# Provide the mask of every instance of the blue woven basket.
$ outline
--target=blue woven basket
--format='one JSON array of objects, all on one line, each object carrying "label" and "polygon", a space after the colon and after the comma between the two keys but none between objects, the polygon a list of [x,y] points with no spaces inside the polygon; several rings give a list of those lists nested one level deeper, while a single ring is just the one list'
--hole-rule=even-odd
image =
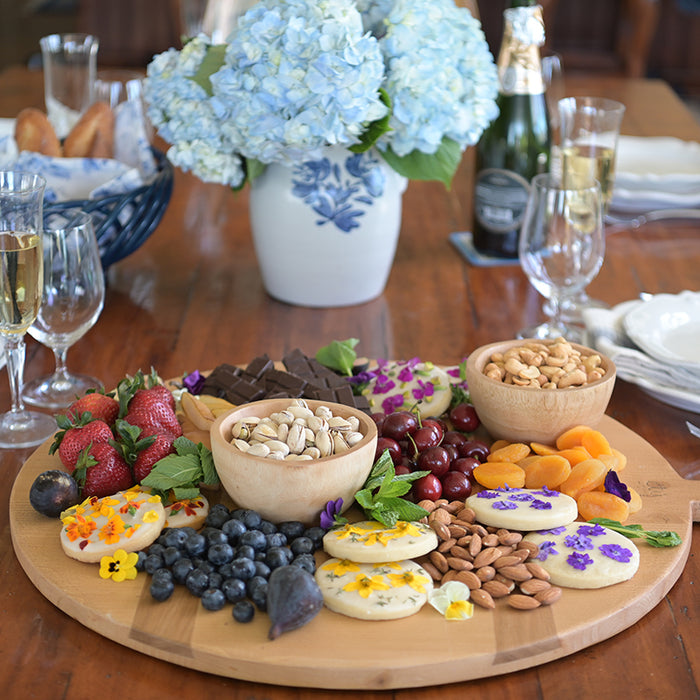
[{"label": "blue woven basket", "polygon": [[158,165],[158,173],[153,181],[127,193],[107,196],[96,200],[76,200],[53,203],[44,207],[44,214],[60,212],[68,208],[77,207],[91,213],[100,252],[103,269],[106,271],[109,266],[128,256],[141,246],[156,228],[162,218],[172,195],[173,183],[173,167],[162,152],[152,149]]}]

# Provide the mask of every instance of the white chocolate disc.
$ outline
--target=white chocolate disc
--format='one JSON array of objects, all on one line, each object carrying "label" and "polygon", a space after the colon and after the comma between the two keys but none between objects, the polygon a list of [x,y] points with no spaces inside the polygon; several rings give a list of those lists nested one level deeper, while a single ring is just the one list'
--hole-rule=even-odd
[{"label": "white chocolate disc", "polygon": [[323,595],[325,605],[331,610],[348,616],[365,620],[386,620],[402,618],[416,613],[426,602],[433,587],[432,579],[420,565],[410,560],[368,564],[334,558],[320,565],[316,570],[315,577]]},{"label": "white chocolate disc", "polygon": [[111,556],[118,548],[130,552],[144,549],[157,539],[165,523],[165,511],[160,498],[136,486],[134,488],[103,498],[92,497],[79,504],[68,509],[61,514],[62,528],[60,534],[61,545],[67,556],[83,562],[99,562],[103,556]]},{"label": "white chocolate disc", "polygon": [[639,550],[630,540],[619,533],[601,526],[583,522],[575,522],[566,526],[547,531],[531,533],[523,538],[540,546],[540,553],[535,561],[550,573],[550,582],[558,586],[581,589],[600,588],[630,579],[637,571],[639,564]]},{"label": "white chocolate disc", "polygon": [[331,556],[356,562],[369,563],[396,561],[418,557],[435,549],[437,545],[437,536],[429,526],[416,522],[398,521],[393,528],[388,528],[376,521],[363,521],[355,523],[349,523],[340,528],[327,532],[323,539],[324,550]]},{"label": "white chocolate disc", "polygon": [[466,505],[474,510],[477,522],[490,526],[525,531],[554,528],[573,522],[578,517],[578,508],[575,500],[565,494],[544,488],[540,489],[501,488],[483,490],[466,499]]}]

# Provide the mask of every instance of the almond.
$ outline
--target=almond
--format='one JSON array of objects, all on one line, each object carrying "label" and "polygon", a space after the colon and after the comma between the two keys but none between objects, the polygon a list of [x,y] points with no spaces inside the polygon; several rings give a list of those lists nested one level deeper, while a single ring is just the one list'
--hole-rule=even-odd
[{"label": "almond", "polygon": [[447,557],[446,560],[449,566],[453,569],[458,571],[473,570],[473,564],[469,561],[456,557]]},{"label": "almond", "polygon": [[468,586],[471,591],[473,591],[480,588],[482,584],[481,580],[471,571],[460,571],[456,573],[455,580],[459,581],[463,583]]},{"label": "almond", "polygon": [[475,570],[485,566],[492,565],[501,555],[500,551],[496,548],[487,548],[478,553],[475,557],[473,562]]},{"label": "almond", "polygon": [[550,587],[537,593],[534,597],[543,605],[549,605],[558,601],[561,597],[562,593],[562,589],[551,585]]},{"label": "almond", "polygon": [[475,523],[470,526],[470,531],[472,534],[476,534],[480,537],[484,537],[490,533],[486,530],[481,524]]},{"label": "almond", "polygon": [[504,555],[495,560],[493,564],[494,568],[499,570],[504,567],[516,565],[522,563],[518,557],[511,555]]},{"label": "almond", "polygon": [[530,558],[536,557],[539,553],[539,549],[538,545],[533,542],[526,540],[522,540],[518,545],[518,549],[527,549],[530,554]]},{"label": "almond", "polygon": [[451,515],[447,511],[442,508],[438,508],[429,514],[428,518],[428,522],[432,524],[433,520],[448,526],[451,522]]},{"label": "almond", "polygon": [[518,582],[527,580],[533,577],[533,575],[524,564],[517,564],[499,568],[498,571],[501,575]]},{"label": "almond", "polygon": [[440,542],[437,548],[437,551],[444,553],[450,550],[454,546],[456,545],[456,541],[454,538],[450,538],[441,542]]},{"label": "almond", "polygon": [[482,583],[482,589],[489,593],[494,598],[502,598],[508,596],[511,592],[508,586],[499,581],[494,580],[490,580]]},{"label": "almond", "polygon": [[430,562],[443,574],[447,572],[449,568],[449,566],[445,557],[442,553],[436,551],[432,551],[429,555]]},{"label": "almond", "polygon": [[466,536],[458,538],[457,543],[459,546],[463,547],[468,546],[468,545],[471,540],[472,535],[466,535]]},{"label": "almond", "polygon": [[513,594],[507,597],[507,604],[514,609],[523,610],[531,610],[540,607],[541,603],[535,598],[530,596],[518,594]]},{"label": "almond", "polygon": [[542,566],[535,562],[531,561],[527,561],[524,565],[532,575],[536,578],[544,580],[549,582],[550,574]]},{"label": "almond", "polygon": [[514,545],[519,543],[522,539],[522,534],[518,532],[513,532],[507,531],[503,532],[499,531],[498,537],[499,541],[502,545]]},{"label": "almond", "polygon": [[496,547],[499,543],[498,536],[494,533],[490,533],[482,538],[482,545],[485,547]]},{"label": "almond", "polygon": [[489,581],[493,579],[496,574],[496,570],[491,566],[483,566],[475,571],[478,578],[483,582]]},{"label": "almond", "polygon": [[533,578],[519,583],[519,588],[522,593],[528,595],[534,595],[551,588],[551,584],[547,581],[541,579]]},{"label": "almond", "polygon": [[435,520],[431,521],[433,522],[429,522],[429,526],[433,529],[437,536],[441,541],[450,540],[450,535],[449,530],[445,524]]},{"label": "almond", "polygon": [[416,503],[418,507],[422,508],[430,513],[435,510],[436,506],[434,501],[428,499],[424,499]]},{"label": "almond", "polygon": [[444,573],[440,581],[441,585],[448,582],[456,579],[458,572],[451,569]]},{"label": "almond", "polygon": [[481,551],[482,547],[482,540],[480,534],[474,533],[471,540],[469,544],[469,552],[473,558]]},{"label": "almond", "polygon": [[449,552],[451,556],[466,560],[467,561],[473,561],[473,558],[467,548],[457,545],[455,545],[450,548]]},{"label": "almond", "polygon": [[525,548],[517,548],[510,556],[517,557],[522,564],[529,558],[530,554],[529,550]]},{"label": "almond", "polygon": [[440,581],[442,574],[430,561],[425,561],[420,564],[429,576],[435,581]]},{"label": "almond", "polygon": [[450,534],[453,538],[458,539],[461,537],[465,536],[467,532],[466,528],[460,525],[451,524],[448,527]]},{"label": "almond", "polygon": [[468,507],[464,507],[455,514],[457,519],[465,522],[470,524],[475,522],[476,518],[475,512],[472,508]]},{"label": "almond", "polygon": [[505,577],[498,573],[496,573],[493,580],[501,583],[507,587],[510,593],[515,589],[515,582],[511,579]]},{"label": "almond", "polygon": [[485,591],[479,588],[480,589],[471,590],[470,599],[477,605],[483,608],[488,609],[495,609],[495,603],[491,595]]}]

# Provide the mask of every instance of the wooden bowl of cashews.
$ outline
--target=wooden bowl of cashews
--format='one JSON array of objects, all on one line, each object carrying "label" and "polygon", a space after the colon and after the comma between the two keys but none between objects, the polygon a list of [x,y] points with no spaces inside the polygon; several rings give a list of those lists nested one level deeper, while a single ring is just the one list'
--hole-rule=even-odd
[{"label": "wooden bowl of cashews", "polygon": [[496,342],[478,348],[468,356],[466,364],[466,378],[472,402],[483,425],[494,439],[505,439],[511,441],[553,444],[557,436],[569,428],[582,424],[594,426],[603,416],[610,400],[616,377],[616,367],[610,359],[590,348],[560,338],[555,340],[521,339]]},{"label": "wooden bowl of cashews", "polygon": [[308,525],[318,525],[320,514],[328,502],[343,498],[342,512],[353,504],[355,493],[362,488],[373,466],[378,434],[375,422],[363,411],[344,405],[313,400],[281,398],[263,400],[244,404],[217,419],[211,429],[211,446],[215,466],[223,487],[238,507],[256,510],[266,519],[276,523],[296,519]]}]

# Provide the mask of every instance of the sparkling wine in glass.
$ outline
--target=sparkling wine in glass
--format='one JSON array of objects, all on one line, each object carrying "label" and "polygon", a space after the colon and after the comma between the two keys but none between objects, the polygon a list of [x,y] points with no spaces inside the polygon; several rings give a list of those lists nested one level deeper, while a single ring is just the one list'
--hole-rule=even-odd
[{"label": "sparkling wine in glass", "polygon": [[17,449],[36,446],[49,437],[56,429],[56,423],[51,415],[27,410],[22,399],[22,393],[25,353],[24,335],[36,317],[42,298],[43,259],[41,230],[45,181],[40,175],[15,171],[2,171],[0,175],[0,336],[4,345],[12,402],[11,409],[0,416],[0,448]]},{"label": "sparkling wine in glass", "polygon": [[98,389],[103,386],[98,379],[83,374],[71,373],[66,365],[67,351],[94,326],[103,308],[105,291],[103,271],[91,216],[78,208],[69,208],[47,215],[44,222],[43,245],[44,273],[43,300],[35,321],[29,329],[30,335],[53,351],[55,358],[55,369],[52,375],[40,377],[25,385],[23,395],[26,402],[53,410],[60,410],[90,389]]},{"label": "sparkling wine in glass", "polygon": [[597,182],[579,187],[567,187],[551,174],[543,174],[534,177],[521,231],[519,246],[520,263],[530,282],[540,294],[548,300],[549,320],[537,326],[521,330],[517,335],[522,338],[554,338],[563,336],[572,341],[582,342],[582,329],[567,323],[561,314],[564,304],[582,291],[599,272],[604,256],[604,242],[602,216],[603,205],[600,187]]}]

